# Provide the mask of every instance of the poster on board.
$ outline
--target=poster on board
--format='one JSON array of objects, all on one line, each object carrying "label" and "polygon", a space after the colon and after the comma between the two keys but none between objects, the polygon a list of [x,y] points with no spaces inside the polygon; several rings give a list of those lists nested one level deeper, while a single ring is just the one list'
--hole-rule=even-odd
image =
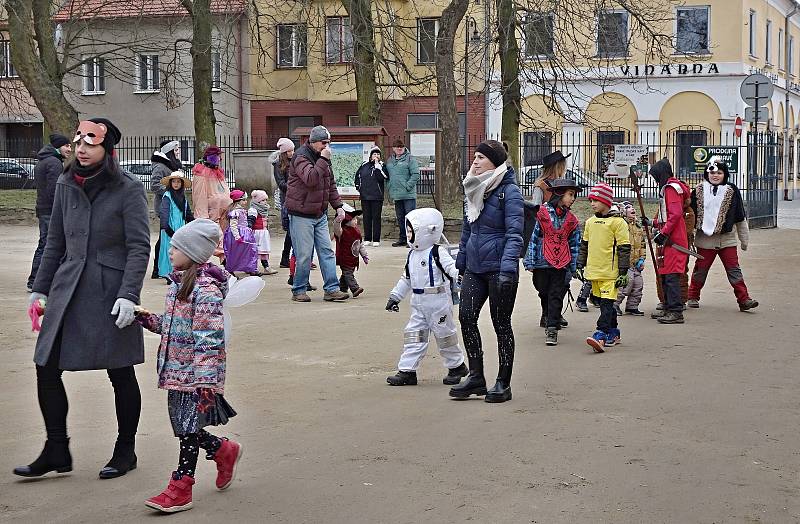
[{"label": "poster on board", "polygon": [[332,151],[331,160],[333,174],[340,194],[344,196],[358,196],[358,191],[355,189],[354,182],[355,175],[360,166],[368,159],[370,149],[375,146],[375,142],[332,142],[330,145]]}]

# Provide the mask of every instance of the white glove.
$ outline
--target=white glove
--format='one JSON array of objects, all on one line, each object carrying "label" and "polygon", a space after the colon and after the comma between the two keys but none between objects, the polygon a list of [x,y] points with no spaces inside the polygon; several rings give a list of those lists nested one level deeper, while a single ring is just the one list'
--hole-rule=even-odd
[{"label": "white glove", "polygon": [[43,299],[46,303],[48,296],[41,293],[36,292],[32,292],[29,296],[29,306],[31,306],[35,304],[39,299]]},{"label": "white glove", "polygon": [[123,298],[118,298],[115,303],[111,311],[111,315],[117,315],[116,325],[120,330],[128,326],[133,322],[135,314],[135,304],[130,300]]}]

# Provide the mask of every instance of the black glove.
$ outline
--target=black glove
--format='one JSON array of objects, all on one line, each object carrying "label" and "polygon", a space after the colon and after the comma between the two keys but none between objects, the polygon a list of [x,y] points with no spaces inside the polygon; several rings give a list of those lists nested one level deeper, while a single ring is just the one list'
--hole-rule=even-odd
[{"label": "black glove", "polygon": [[496,287],[497,285],[497,291],[502,295],[509,294],[513,294],[516,286],[518,282],[518,275],[515,273],[506,273],[502,272],[497,275],[495,282]]},{"label": "black glove", "polygon": [[384,308],[388,311],[399,312],[399,301],[395,300],[395,299],[390,297],[388,301],[387,300],[386,308]]},{"label": "black glove", "polygon": [[660,246],[661,246],[665,245],[669,237],[662,233],[660,232],[653,237],[653,242]]},{"label": "black glove", "polygon": [[174,234],[174,230],[171,227],[167,226],[164,230],[167,235],[171,238]]},{"label": "black glove", "polygon": [[653,222],[652,221],[652,220],[647,217],[642,217],[641,222],[643,226],[652,227]]},{"label": "black glove", "polygon": [[582,282],[585,282],[584,272],[584,268],[580,267],[578,267],[573,276]]}]

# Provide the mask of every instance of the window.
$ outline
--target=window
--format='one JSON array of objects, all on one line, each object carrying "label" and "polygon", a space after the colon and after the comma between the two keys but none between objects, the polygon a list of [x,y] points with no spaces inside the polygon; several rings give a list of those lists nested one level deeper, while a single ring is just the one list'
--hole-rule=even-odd
[{"label": "window", "polygon": [[13,78],[18,76],[11,62],[10,53],[10,41],[0,40],[0,78]]},{"label": "window", "polygon": [[784,42],[783,37],[784,39],[784,34],[783,29],[779,29],[778,34],[778,47],[777,52],[778,58],[777,60],[779,69],[783,69],[783,60]]},{"label": "window", "polygon": [[679,130],[675,132],[675,138],[677,161],[676,176],[683,177],[687,176],[695,170],[695,163],[691,146],[701,146],[707,144],[707,132],[704,130]]},{"label": "window", "polygon": [[549,131],[537,131],[533,132],[523,132],[523,166],[541,165],[543,157],[551,153],[553,145],[553,133]]},{"label": "window", "polygon": [[351,127],[359,126],[361,125],[359,116],[357,115],[348,115],[348,126]]},{"label": "window", "polygon": [[603,175],[609,171],[612,156],[614,151],[614,145],[626,144],[626,131],[617,130],[615,131],[599,131],[597,140],[598,148],[598,155],[597,159],[598,163],[598,175]]},{"label": "window", "polygon": [[353,40],[351,30],[349,17],[328,17],[326,21],[326,62],[330,64],[347,63],[353,61]]},{"label": "window", "polygon": [[277,68],[307,67],[307,26],[304,24],[294,24],[290,25],[277,25],[277,47],[278,51]]},{"label": "window", "polygon": [[628,48],[628,13],[625,11],[601,11],[598,16],[597,53],[599,57],[622,57],[627,56]]},{"label": "window", "polygon": [[105,93],[104,64],[104,59],[97,57],[93,57],[84,61],[82,66],[83,72],[83,94],[101,94]]},{"label": "window", "polygon": [[554,17],[552,13],[529,12],[523,26],[525,58],[548,57],[553,56],[554,52],[553,36],[554,34]]},{"label": "window", "polygon": [[772,23],[769,19],[766,24],[766,30],[765,53],[765,60],[767,64],[771,64],[771,35]]},{"label": "window", "polygon": [[793,61],[794,47],[794,36],[789,36],[788,48],[787,65],[786,70],[788,73],[793,75],[793,65],[794,59]]},{"label": "window", "polygon": [[[407,129],[438,129],[439,127],[438,113],[409,113],[407,116]],[[465,129],[465,114],[460,111],[457,115],[459,131],[459,136],[464,139]]]},{"label": "window", "polygon": [[677,8],[676,50],[678,53],[695,54],[702,54],[709,53],[709,7],[692,7],[688,8]]},{"label": "window", "polygon": [[152,55],[140,54],[137,58],[137,91],[142,92],[158,91],[160,88],[160,77],[158,65],[159,61],[158,55]]},{"label": "window", "polygon": [[213,51],[211,55],[212,81],[211,82],[212,91],[221,91],[221,56],[219,51]]},{"label": "window", "polygon": [[435,62],[436,43],[439,27],[439,18],[417,18],[417,64],[431,64]]},{"label": "window", "polygon": [[310,116],[299,116],[297,117],[290,117],[288,120],[288,131],[289,137],[296,140],[299,139],[299,135],[294,131],[298,128],[303,127],[313,127],[320,123],[318,117]]},{"label": "window", "polygon": [[757,20],[755,11],[750,10],[749,15],[749,54],[752,56],[756,56],[756,22]]}]

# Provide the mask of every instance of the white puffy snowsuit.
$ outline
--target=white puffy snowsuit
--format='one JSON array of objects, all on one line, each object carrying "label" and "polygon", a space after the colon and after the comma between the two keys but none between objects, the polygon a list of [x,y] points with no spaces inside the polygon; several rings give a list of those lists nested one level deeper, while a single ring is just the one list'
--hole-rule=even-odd
[{"label": "white puffy snowsuit", "polygon": [[399,371],[416,371],[428,348],[430,332],[434,335],[445,365],[449,369],[458,367],[464,363],[464,354],[458,342],[457,328],[454,319],[450,280],[437,265],[434,255],[434,246],[438,254],[441,267],[456,283],[458,276],[455,262],[446,249],[435,245],[443,233],[444,222],[441,213],[433,208],[421,208],[412,211],[406,215],[407,241],[411,248],[404,273],[390,293],[390,297],[400,303],[407,294],[412,293],[410,300],[411,314],[404,331],[404,349],[398,364]]}]

